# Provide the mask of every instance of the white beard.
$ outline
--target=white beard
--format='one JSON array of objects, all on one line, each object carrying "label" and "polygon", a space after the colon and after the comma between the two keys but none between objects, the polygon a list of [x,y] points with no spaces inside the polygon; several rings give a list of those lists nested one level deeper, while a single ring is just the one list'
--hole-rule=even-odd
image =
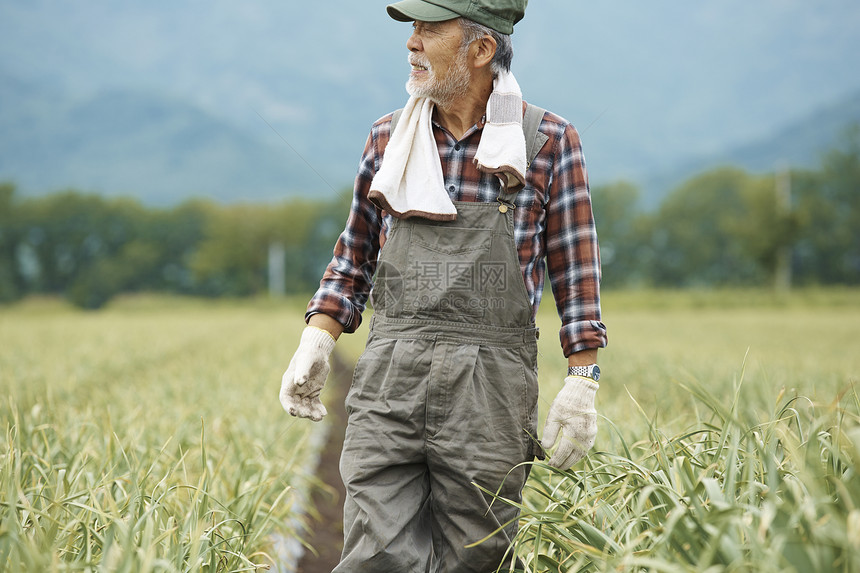
[{"label": "white beard", "polygon": [[467,64],[467,49],[460,49],[445,78],[440,80],[425,59],[420,55],[409,53],[408,58],[410,65],[419,65],[427,68],[427,77],[422,79],[411,76],[406,84],[406,90],[411,96],[428,98],[440,107],[446,107],[456,99],[465,95],[468,91],[470,80],[470,76]]}]

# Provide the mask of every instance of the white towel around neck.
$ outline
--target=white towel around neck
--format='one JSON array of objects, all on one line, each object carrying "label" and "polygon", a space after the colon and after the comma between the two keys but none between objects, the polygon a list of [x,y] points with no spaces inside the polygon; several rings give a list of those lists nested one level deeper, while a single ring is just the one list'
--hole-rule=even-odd
[{"label": "white towel around neck", "polygon": [[[397,218],[422,217],[434,220],[447,221],[456,219],[456,209],[446,189],[439,155],[432,129],[432,115],[434,104],[426,98],[413,97],[408,101],[386,147],[381,167],[372,181],[368,199]],[[524,184],[526,168],[526,149],[522,126],[522,95],[514,76],[509,72],[497,77],[487,105],[486,120],[475,157],[478,169],[498,176],[504,190]]]}]

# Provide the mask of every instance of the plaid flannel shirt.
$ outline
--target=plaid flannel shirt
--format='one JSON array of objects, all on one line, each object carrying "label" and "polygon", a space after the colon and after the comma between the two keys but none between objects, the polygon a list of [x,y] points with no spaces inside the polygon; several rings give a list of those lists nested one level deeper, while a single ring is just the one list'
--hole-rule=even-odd
[{"label": "plaid flannel shirt", "polygon": [[[600,259],[585,166],[578,133],[571,124],[557,115],[546,112],[539,129],[550,138],[528,168],[526,185],[516,196],[514,236],[523,277],[534,315],[540,303],[547,269],[561,323],[560,338],[564,356],[584,349],[606,347],[606,329],[602,322],[599,295]],[[392,216],[367,200],[372,180],[379,168],[390,135],[391,113],[374,123],[366,144],[355,183],[351,210],[344,230],[334,247],[334,255],[307,310],[306,320],[316,313],[329,315],[343,325],[346,332],[354,332],[359,325],[371,288],[379,251],[384,243],[392,222]],[[458,141],[434,120],[433,130],[440,157],[446,188],[453,201],[495,202],[501,187],[497,177],[479,171],[473,161],[482,132],[482,126],[474,126]]]}]

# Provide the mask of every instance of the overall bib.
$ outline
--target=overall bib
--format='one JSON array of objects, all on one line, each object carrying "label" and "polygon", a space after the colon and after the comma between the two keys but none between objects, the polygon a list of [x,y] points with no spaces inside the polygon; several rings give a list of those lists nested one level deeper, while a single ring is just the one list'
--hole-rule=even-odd
[{"label": "overall bib", "polygon": [[[515,193],[500,195],[498,203],[455,202],[458,214],[456,221],[440,222],[417,218],[395,221],[381,253],[372,295],[374,310],[367,346],[358,361],[346,402],[348,425],[340,466],[347,493],[344,508],[345,543],[342,558],[334,573],[491,572],[500,564],[516,531],[517,509],[482,492],[475,484],[519,502],[529,466],[514,466],[532,459],[535,452],[538,390],[536,329],[515,246],[513,213]],[[498,533],[474,547],[465,547],[503,528]]]}]

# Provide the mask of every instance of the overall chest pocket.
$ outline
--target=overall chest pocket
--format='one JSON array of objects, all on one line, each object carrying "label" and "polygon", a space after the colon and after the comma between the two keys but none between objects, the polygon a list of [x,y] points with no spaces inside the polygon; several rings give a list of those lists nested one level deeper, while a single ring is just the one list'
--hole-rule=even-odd
[{"label": "overall chest pocket", "polygon": [[481,278],[481,267],[491,254],[494,233],[490,229],[457,227],[450,225],[422,225],[413,226],[403,277],[403,317],[461,321],[480,320],[484,315],[486,308]]},{"label": "overall chest pocket", "polygon": [[477,255],[476,251],[489,251],[492,243],[492,229],[481,229],[456,227],[449,225],[415,225],[412,230],[410,245],[410,259],[413,253],[420,254],[425,250],[459,259]]}]

